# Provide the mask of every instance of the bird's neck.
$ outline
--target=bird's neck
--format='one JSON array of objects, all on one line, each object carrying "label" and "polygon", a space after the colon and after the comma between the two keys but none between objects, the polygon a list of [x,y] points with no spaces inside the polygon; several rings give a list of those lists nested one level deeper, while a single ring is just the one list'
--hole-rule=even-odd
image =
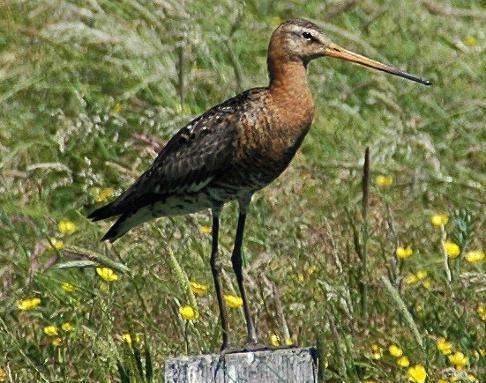
[{"label": "bird's neck", "polygon": [[295,60],[283,57],[275,57],[271,55],[269,58],[268,66],[270,77],[269,91],[281,114],[289,125],[298,129],[308,128],[312,122],[314,111],[314,103],[310,89],[308,85],[305,64],[300,60]]}]

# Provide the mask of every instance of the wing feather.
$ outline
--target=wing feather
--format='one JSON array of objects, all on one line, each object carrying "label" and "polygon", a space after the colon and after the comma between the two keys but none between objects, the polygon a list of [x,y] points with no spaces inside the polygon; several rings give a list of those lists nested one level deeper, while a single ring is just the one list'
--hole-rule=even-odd
[{"label": "wing feather", "polygon": [[158,155],[150,168],[131,186],[114,201],[90,214],[89,219],[98,220],[135,211],[142,207],[153,203],[169,195],[177,194],[194,193],[204,188],[216,177],[227,169],[234,153],[237,130],[236,125],[243,110],[248,91],[211,109],[178,131],[168,142]]}]

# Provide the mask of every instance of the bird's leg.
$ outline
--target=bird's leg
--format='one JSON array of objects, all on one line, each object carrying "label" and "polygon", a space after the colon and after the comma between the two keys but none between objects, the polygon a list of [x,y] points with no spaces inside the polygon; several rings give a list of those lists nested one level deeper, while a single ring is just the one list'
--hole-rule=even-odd
[{"label": "bird's leg", "polygon": [[255,327],[252,320],[243,281],[242,258],[241,250],[242,246],[246,216],[246,211],[251,199],[251,196],[240,203],[240,209],[234,247],[231,259],[233,267],[236,277],[241,297],[243,301],[243,306],[247,329],[247,341],[249,346],[256,345],[258,341]]},{"label": "bird's leg", "polygon": [[225,304],[222,293],[222,285],[221,281],[222,267],[218,253],[218,244],[219,224],[220,220],[219,217],[221,210],[221,206],[219,205],[212,208],[212,241],[211,262],[211,266],[218,303],[221,321],[223,342],[221,347],[221,351],[229,347],[229,333]]}]

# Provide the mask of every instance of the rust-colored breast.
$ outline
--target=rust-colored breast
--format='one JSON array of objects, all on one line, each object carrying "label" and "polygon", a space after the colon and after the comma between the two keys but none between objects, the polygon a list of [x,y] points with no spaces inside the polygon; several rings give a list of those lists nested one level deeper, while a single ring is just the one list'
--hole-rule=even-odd
[{"label": "rust-colored breast", "polygon": [[268,88],[260,88],[250,94],[240,112],[235,114],[236,138],[235,156],[232,161],[230,168],[213,183],[230,187],[257,190],[267,185],[281,174],[286,168],[300,146],[312,122],[314,107],[310,92],[293,93],[274,93]]}]

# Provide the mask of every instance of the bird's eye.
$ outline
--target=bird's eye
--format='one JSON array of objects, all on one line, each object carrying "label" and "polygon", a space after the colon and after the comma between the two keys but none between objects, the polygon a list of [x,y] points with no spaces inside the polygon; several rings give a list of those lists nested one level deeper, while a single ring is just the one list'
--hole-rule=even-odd
[{"label": "bird's eye", "polygon": [[311,33],[307,32],[303,32],[302,37],[308,40],[313,40],[313,37]]}]

